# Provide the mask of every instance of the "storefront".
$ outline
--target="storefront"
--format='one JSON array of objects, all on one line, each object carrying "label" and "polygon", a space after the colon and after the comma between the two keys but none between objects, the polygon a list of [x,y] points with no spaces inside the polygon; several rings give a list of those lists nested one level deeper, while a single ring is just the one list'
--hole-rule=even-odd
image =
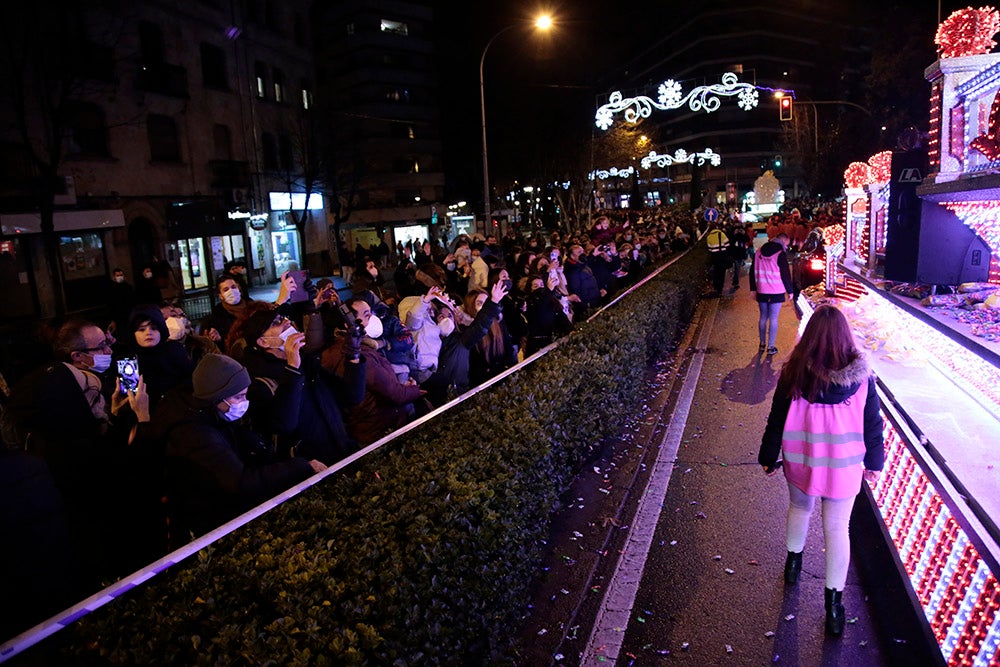
[{"label": "storefront", "polygon": [[186,292],[206,289],[215,286],[215,277],[222,272],[227,261],[246,256],[244,239],[245,223],[250,213],[225,212],[219,203],[214,201],[175,203],[168,207],[167,218],[168,241],[165,255],[167,260],[179,274],[181,286]]},{"label": "storefront", "polygon": [[[106,246],[111,229],[124,227],[124,217],[121,210],[91,210],[87,211],[61,211],[54,213],[53,223],[57,238],[59,257],[59,269],[62,278],[66,308],[70,313],[100,306],[105,303],[106,285],[110,274]],[[35,301],[31,293],[29,249],[31,245],[29,235],[40,240],[42,218],[36,213],[0,215],[0,233],[6,237],[18,237],[4,240],[0,252],[0,270],[5,304],[10,302],[10,310],[5,307],[5,316],[29,316],[35,314]]]},{"label": "storefront", "polygon": [[[310,194],[307,201],[305,193],[269,192],[270,215],[268,215],[270,262],[267,278],[274,281],[286,271],[304,268],[304,258],[302,252],[302,239],[294,221],[295,216],[302,216],[308,208],[311,219],[325,221],[324,202],[323,196],[318,193]],[[259,243],[260,239],[255,239],[254,243]]]}]

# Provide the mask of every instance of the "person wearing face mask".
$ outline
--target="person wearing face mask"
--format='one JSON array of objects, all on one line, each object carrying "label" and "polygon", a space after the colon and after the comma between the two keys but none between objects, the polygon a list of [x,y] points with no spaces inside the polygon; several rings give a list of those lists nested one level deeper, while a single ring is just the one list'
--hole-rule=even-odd
[{"label": "person wearing face mask", "polygon": [[132,285],[125,280],[125,273],[121,268],[115,267],[112,272],[112,279],[108,282],[106,298],[108,309],[108,330],[114,333],[119,327],[123,327],[127,321],[129,313],[136,303],[135,298],[135,291]]},{"label": "person wearing face mask", "polygon": [[355,327],[345,334],[341,349],[344,359],[344,375],[339,377],[323,368],[320,361],[324,345],[323,316],[318,312],[307,312],[304,317],[304,332],[277,310],[264,309],[255,313],[244,323],[239,324],[245,343],[242,361],[252,379],[247,395],[251,405],[250,418],[257,432],[275,438],[281,451],[293,451],[300,456],[317,459],[329,465],[356,451],[357,443],[348,433],[343,414],[346,409],[361,402],[365,391],[365,362],[360,350],[363,333]]},{"label": "person wearing face mask", "polygon": [[159,286],[155,278],[152,264],[148,264],[143,266],[136,281],[135,288],[135,303],[150,304],[156,304],[160,303],[163,297]]},{"label": "person wearing face mask", "polygon": [[525,354],[529,356],[551,343],[557,338],[570,332],[574,325],[562,303],[560,294],[553,289],[555,282],[554,280],[546,284],[546,277],[534,276],[531,280],[531,291],[526,300],[527,339]]},{"label": "person wearing face mask", "polygon": [[[431,403],[436,406],[444,405],[453,395],[461,394],[473,386],[470,379],[471,350],[487,335],[492,323],[499,318],[501,310],[500,304],[506,293],[505,282],[499,281],[493,285],[489,298],[478,299],[473,297],[475,316],[470,320],[462,320],[462,309],[442,305],[437,309],[436,322],[442,333],[449,332],[443,337],[436,371],[422,385]],[[478,311],[474,304],[479,300]]]},{"label": "person wearing face mask", "polygon": [[203,358],[193,372],[191,388],[179,387],[168,393],[152,416],[159,436],[165,444],[165,477],[167,489],[167,505],[174,548],[188,541],[192,535],[204,534],[293,485],[326,468],[319,460],[275,454],[270,443],[241,420],[251,405],[247,393],[251,383],[250,376],[242,365],[226,355],[210,354]]},{"label": "person wearing face mask", "polygon": [[122,538],[131,531],[142,532],[143,526],[127,526],[128,510],[133,503],[126,483],[130,477],[134,439],[140,428],[146,428],[150,419],[148,400],[143,381],[133,392],[123,392],[111,372],[112,352],[108,335],[93,322],[78,319],[65,322],[56,333],[53,345],[55,359],[21,379],[13,388],[4,415],[20,448],[44,461],[62,501],[72,557],[72,571],[65,573],[86,595],[92,593],[104,577],[124,575],[129,565],[136,565],[134,542]]},{"label": "person wearing face mask", "polygon": [[165,319],[169,340],[177,342],[183,346],[188,358],[192,362],[192,367],[198,363],[204,355],[221,352],[218,345],[206,336],[196,333],[191,323],[182,309],[178,306],[168,304],[160,306],[161,313]]},{"label": "person wearing face mask", "polygon": [[[370,444],[387,433],[404,425],[417,414],[417,401],[425,394],[413,378],[401,383],[391,362],[376,348],[375,342],[382,334],[381,321],[367,301],[355,297],[345,302],[364,332],[361,355],[365,360],[365,395],[360,404],[350,407],[347,411],[347,423],[349,432],[362,445]],[[348,373],[349,355],[345,353],[345,337],[341,337],[336,343],[322,352],[322,366],[342,378],[346,378]]]},{"label": "person wearing face mask", "polygon": [[[222,350],[226,350],[226,341],[231,328],[237,319],[246,316],[247,308],[256,301],[244,297],[239,281],[231,277],[221,276],[217,284],[217,295],[219,299],[208,316],[201,321],[201,332],[218,345]],[[281,306],[289,301],[291,293],[298,288],[293,277],[286,272],[281,278],[278,296],[273,305]]]},{"label": "person wearing face mask", "polygon": [[455,320],[446,318],[442,322],[443,326],[439,326],[437,319],[438,310],[447,307],[443,304],[448,298],[440,286],[431,286],[424,295],[404,298],[399,305],[399,315],[407,329],[411,331],[414,339],[415,362],[410,375],[419,383],[423,383],[436,371],[443,339],[454,330]]},{"label": "person wearing face mask", "polygon": [[599,306],[602,298],[607,294],[598,285],[596,276],[591,268],[585,261],[584,250],[579,244],[570,247],[569,254],[564,269],[568,291],[574,304],[575,319],[579,320],[583,318],[588,310]]}]

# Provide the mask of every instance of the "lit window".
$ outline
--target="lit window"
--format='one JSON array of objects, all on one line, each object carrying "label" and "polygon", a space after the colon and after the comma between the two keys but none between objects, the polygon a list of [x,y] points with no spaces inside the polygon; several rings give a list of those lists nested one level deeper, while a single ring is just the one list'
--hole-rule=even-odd
[{"label": "lit window", "polygon": [[403,36],[408,35],[408,27],[406,23],[387,19],[381,19],[381,31]]},{"label": "lit window", "polygon": [[285,81],[283,72],[278,69],[274,69],[272,73],[273,80],[274,96],[275,101],[280,103],[285,101]]}]

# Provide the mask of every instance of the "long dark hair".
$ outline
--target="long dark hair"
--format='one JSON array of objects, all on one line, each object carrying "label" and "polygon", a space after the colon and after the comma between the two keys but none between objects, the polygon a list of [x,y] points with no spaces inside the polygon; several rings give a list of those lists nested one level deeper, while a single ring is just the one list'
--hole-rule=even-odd
[{"label": "long dark hair", "polygon": [[831,385],[831,372],[842,370],[862,355],[857,348],[849,325],[845,316],[835,306],[821,305],[813,313],[802,335],[781,372],[781,379],[788,383],[790,399],[802,397],[812,402]]}]

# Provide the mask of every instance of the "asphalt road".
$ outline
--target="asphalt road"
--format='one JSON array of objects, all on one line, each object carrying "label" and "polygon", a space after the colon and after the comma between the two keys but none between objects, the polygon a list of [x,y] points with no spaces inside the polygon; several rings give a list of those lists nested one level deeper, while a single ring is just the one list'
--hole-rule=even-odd
[{"label": "asphalt road", "polygon": [[[765,477],[755,458],[781,364],[795,342],[798,320],[790,302],[782,307],[776,357],[757,354],[757,309],[743,276],[740,289],[703,302],[677,355],[649,370],[649,401],[639,408],[634,428],[606,446],[602,456],[581,474],[557,515],[548,560],[521,637],[520,665],[664,665],[680,662],[695,665],[938,665],[939,655],[926,639],[866,497],[859,496],[852,521],[852,559],[844,600],[849,622],[841,639],[824,636],[824,552],[819,508],[811,524],[799,585],[786,588],[782,579],[787,488],[782,476]],[[649,526],[641,526],[643,499],[658,501]],[[636,553],[643,529],[649,534],[647,553]],[[684,409],[685,391],[691,407]]]}]

